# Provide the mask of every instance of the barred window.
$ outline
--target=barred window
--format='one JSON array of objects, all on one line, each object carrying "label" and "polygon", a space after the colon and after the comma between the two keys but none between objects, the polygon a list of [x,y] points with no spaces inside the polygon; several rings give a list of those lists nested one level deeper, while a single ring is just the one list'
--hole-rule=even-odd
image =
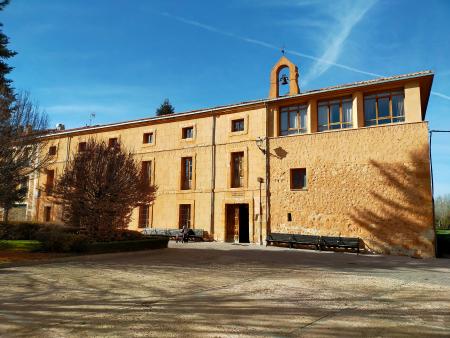
[{"label": "barred window", "polygon": [[182,171],[181,176],[181,189],[184,190],[188,190],[192,188],[192,157],[183,157],[181,161],[181,167]]},{"label": "barred window", "polygon": [[139,214],[138,227],[141,228],[145,228],[149,227],[149,206],[147,205],[142,205],[140,206],[139,207]]},{"label": "barred window", "polygon": [[142,164],[142,173],[144,181],[149,184],[152,184],[152,161],[143,161]]},{"label": "barred window", "polygon": [[189,204],[180,204],[179,207],[179,228],[181,229],[185,224],[189,229],[191,226],[191,205]]},{"label": "barred window", "polygon": [[232,188],[236,188],[243,187],[244,175],[243,161],[244,157],[244,152],[236,152],[231,154],[231,178],[232,176],[231,185]]}]

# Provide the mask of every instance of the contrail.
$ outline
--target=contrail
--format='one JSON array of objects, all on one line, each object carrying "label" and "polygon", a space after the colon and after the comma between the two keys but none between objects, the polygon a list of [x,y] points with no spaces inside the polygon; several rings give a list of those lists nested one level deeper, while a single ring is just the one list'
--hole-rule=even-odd
[{"label": "contrail", "polygon": [[[270,49],[275,50],[281,50],[278,46],[264,41],[246,37],[225,31],[209,25],[204,24],[200,22],[174,15],[166,12],[163,12],[159,14],[168,17],[183,23],[197,27],[212,32],[225,36],[231,37],[239,40]],[[387,76],[371,72],[370,72],[346,65],[340,63],[334,62],[311,55],[307,54],[297,51],[289,49],[285,49],[285,51],[291,54],[312,60],[328,64],[332,66],[351,71],[357,73],[366,75],[374,77],[385,77]],[[431,91],[432,96],[433,95],[450,101],[450,96],[437,92]]]}]

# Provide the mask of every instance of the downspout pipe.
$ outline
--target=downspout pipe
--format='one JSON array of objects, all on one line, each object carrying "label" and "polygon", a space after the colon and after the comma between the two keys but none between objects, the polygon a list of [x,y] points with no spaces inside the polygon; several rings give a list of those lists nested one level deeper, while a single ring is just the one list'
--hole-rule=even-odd
[{"label": "downspout pipe", "polygon": [[216,164],[216,140],[215,142],[216,136],[216,116],[213,112],[212,117],[212,129],[211,152],[211,185],[210,202],[211,206],[210,215],[211,215],[210,222],[210,227],[211,235],[214,240],[215,224],[215,186]]},{"label": "downspout pipe", "polygon": [[266,124],[265,147],[265,188],[265,192],[266,202],[265,200],[266,208],[265,218],[266,224],[266,236],[270,234],[270,171],[269,173],[270,165],[270,158],[269,135],[269,111],[267,102],[265,102],[266,116],[266,121],[265,126]]}]

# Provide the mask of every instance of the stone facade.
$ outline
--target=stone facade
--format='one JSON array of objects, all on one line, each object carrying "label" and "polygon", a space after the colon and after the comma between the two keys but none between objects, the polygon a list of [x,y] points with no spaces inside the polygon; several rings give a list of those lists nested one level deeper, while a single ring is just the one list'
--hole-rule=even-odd
[{"label": "stone facade", "polygon": [[[210,238],[221,241],[232,240],[260,242],[269,231],[309,234],[361,237],[367,250],[375,252],[427,257],[434,255],[434,238],[430,184],[428,133],[427,124],[424,120],[433,74],[426,72],[356,83],[303,93],[298,93],[297,68],[284,57],[276,65],[271,74],[270,99],[261,100],[185,113],[100,126],[53,132],[48,135],[49,145],[57,146],[57,153],[48,169],[53,170],[56,178],[64,169],[64,164],[78,149],[79,144],[91,137],[101,140],[117,138],[123,148],[132,151],[138,161],[151,161],[152,182],[158,186],[157,197],[150,209],[148,227],[163,228],[179,228],[181,205],[190,205],[190,227],[205,230]],[[366,127],[364,120],[364,97],[370,93],[400,89],[404,96],[404,118],[402,122]],[[325,99],[330,100],[344,97],[351,104],[352,128],[319,132],[318,103]],[[30,182],[30,186],[35,188],[28,201],[28,206],[33,206],[32,219],[60,221],[60,210],[51,198],[43,192],[47,174],[43,172]],[[304,131],[293,135],[281,136],[281,115],[282,108],[295,105],[305,107]],[[277,77],[282,67],[290,68],[290,95],[278,97]],[[181,186],[182,160],[185,156],[192,158],[193,175],[190,189],[184,191]],[[291,169],[306,169],[306,186],[301,189],[292,189]],[[233,187],[234,156],[237,152],[241,156],[242,178],[240,187]],[[139,229],[139,211],[135,209],[129,229]],[[193,127],[193,138],[182,139],[183,129]],[[152,132],[153,141],[150,145],[143,142],[143,136]],[[235,121],[241,122],[239,130],[233,130]]]}]

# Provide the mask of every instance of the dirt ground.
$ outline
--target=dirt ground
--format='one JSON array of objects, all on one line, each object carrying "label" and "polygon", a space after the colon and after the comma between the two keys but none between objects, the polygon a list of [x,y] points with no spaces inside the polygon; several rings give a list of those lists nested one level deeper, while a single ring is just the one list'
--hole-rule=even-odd
[{"label": "dirt ground", "polygon": [[180,244],[170,243],[170,249],[129,253],[63,258],[56,261],[0,268],[0,336],[7,337],[147,336],[154,337],[252,337],[257,336],[280,337],[345,337],[450,336],[450,259],[419,260],[403,257],[369,256],[346,253],[321,252],[249,245],[236,245],[220,243],[198,243]]}]

